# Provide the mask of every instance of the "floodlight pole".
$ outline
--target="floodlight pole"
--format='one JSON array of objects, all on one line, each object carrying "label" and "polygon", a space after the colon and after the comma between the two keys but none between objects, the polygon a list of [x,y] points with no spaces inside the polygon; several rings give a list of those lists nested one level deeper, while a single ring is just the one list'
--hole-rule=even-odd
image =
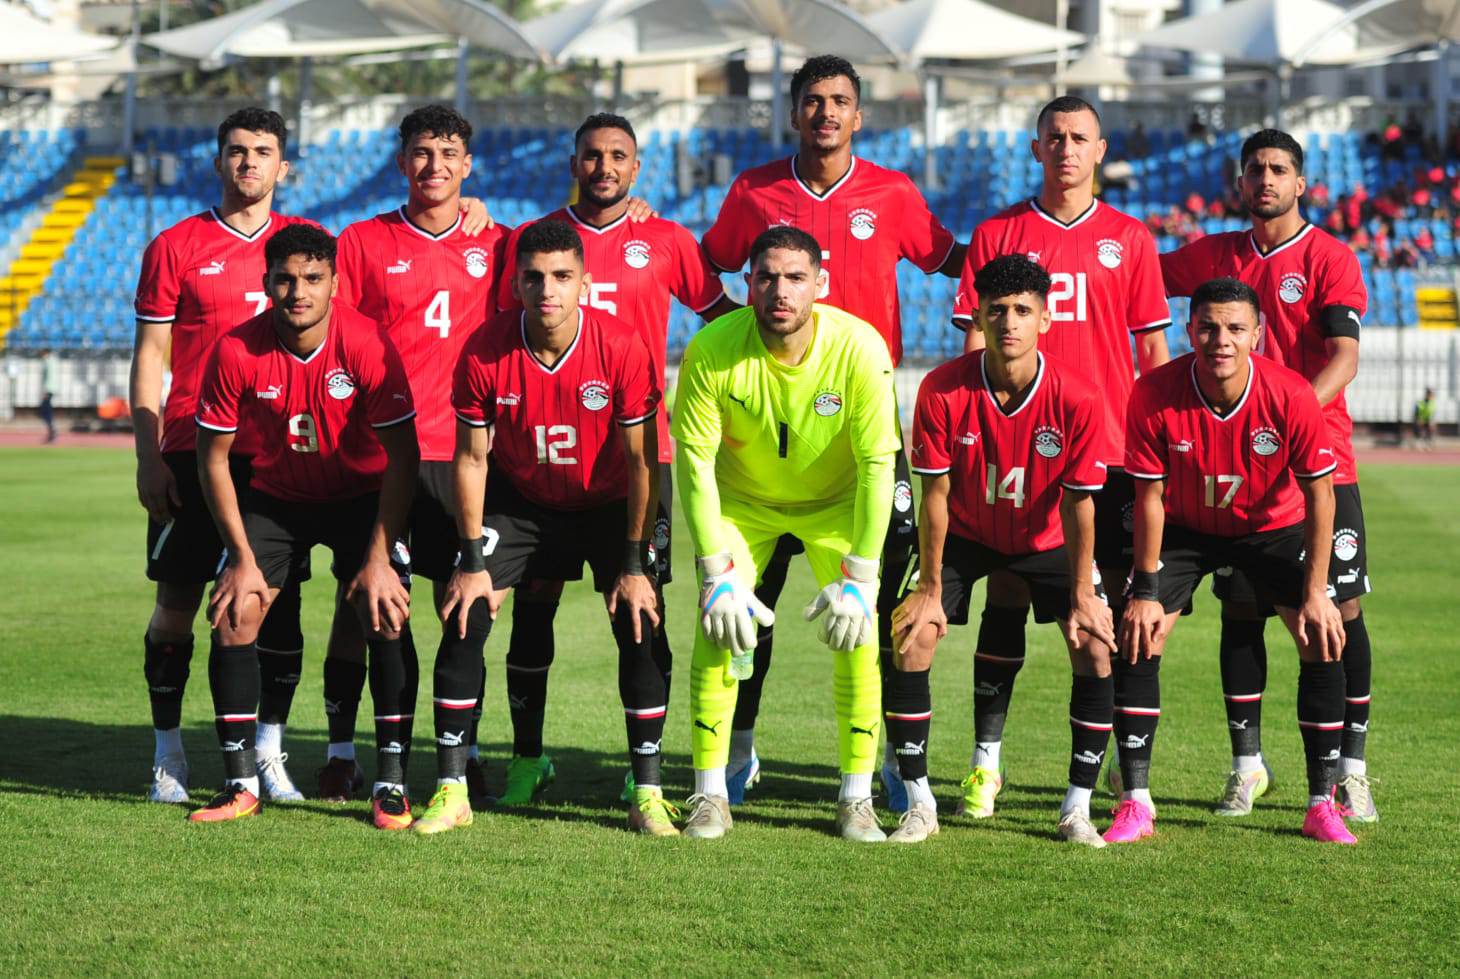
[{"label": "floodlight pole", "polygon": [[470,46],[466,36],[458,37],[457,45],[455,105],[457,112],[465,116],[467,112],[469,96],[468,90],[469,62],[469,54]]},{"label": "floodlight pole", "polygon": [[778,149],[783,145],[785,123],[782,114],[782,91],[784,84],[784,78],[782,62],[782,41],[778,38],[771,38],[771,86],[772,90],[770,103],[771,119],[770,127],[772,145]]},{"label": "floodlight pole", "polygon": [[123,154],[130,157],[134,149],[136,121],[137,77],[137,56],[140,37],[140,0],[131,0],[131,30],[129,43],[132,65],[127,75],[124,93],[122,146]]},{"label": "floodlight pole", "polygon": [[1449,117],[1450,90],[1449,41],[1443,38],[1437,42],[1432,89],[1432,99],[1434,103],[1434,133],[1437,144],[1446,148],[1450,128]]},{"label": "floodlight pole", "polygon": [[924,138],[925,148],[924,187],[925,191],[938,189],[938,178],[936,162],[936,151],[938,139],[937,116],[940,109],[941,79],[937,74],[924,69]]}]

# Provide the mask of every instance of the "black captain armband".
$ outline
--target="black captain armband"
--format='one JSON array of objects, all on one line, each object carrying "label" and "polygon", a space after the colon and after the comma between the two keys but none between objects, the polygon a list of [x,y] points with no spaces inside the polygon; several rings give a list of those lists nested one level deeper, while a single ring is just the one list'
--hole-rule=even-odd
[{"label": "black captain armband", "polygon": [[644,575],[648,574],[647,568],[653,564],[649,556],[649,545],[647,541],[639,540],[626,540],[622,560],[621,573],[627,575]]},{"label": "black captain armband", "polygon": [[1130,600],[1160,601],[1160,589],[1159,572],[1147,572],[1132,569],[1127,584],[1125,597]]},{"label": "black captain armband", "polygon": [[485,553],[486,537],[480,536],[473,539],[460,539],[458,570],[464,573],[478,573],[486,570]]},{"label": "black captain armband", "polygon": [[1357,340],[1360,335],[1362,320],[1359,310],[1345,305],[1330,305],[1321,310],[1318,317],[1325,337],[1345,337]]}]

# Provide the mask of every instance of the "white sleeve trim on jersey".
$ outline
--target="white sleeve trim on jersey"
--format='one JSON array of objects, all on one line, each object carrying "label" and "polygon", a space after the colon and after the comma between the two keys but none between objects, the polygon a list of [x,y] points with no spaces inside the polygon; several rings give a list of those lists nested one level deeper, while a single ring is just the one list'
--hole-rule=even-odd
[{"label": "white sleeve trim on jersey", "polygon": [[1065,488],[1076,491],[1094,492],[1103,490],[1106,487],[1104,483],[1091,485],[1077,484],[1062,481],[1061,485]]},{"label": "white sleeve trim on jersey", "polygon": [[408,413],[395,419],[385,422],[372,424],[371,427],[378,430],[395,426],[413,418],[417,415],[414,409]]},{"label": "white sleeve trim on jersey", "polygon": [[955,235],[949,247],[938,262],[930,268],[920,268],[926,275],[935,275],[947,262],[958,243]]},{"label": "white sleeve trim on jersey", "polygon": [[1312,473],[1303,473],[1295,471],[1294,475],[1298,478],[1307,479],[1316,479],[1334,472],[1338,467],[1336,462],[1320,470]]},{"label": "white sleeve trim on jersey", "polygon": [[490,427],[491,423],[484,420],[477,420],[467,417],[460,412],[456,412],[456,418],[463,423],[475,428],[486,428]]},{"label": "white sleeve trim on jersey", "polygon": [[1135,326],[1131,328],[1130,332],[1135,333],[1140,333],[1149,332],[1159,328],[1167,328],[1173,323],[1172,318],[1168,317],[1163,319],[1155,321],[1142,325]]},{"label": "white sleeve trim on jersey", "polygon": [[640,424],[654,417],[657,413],[657,408],[645,415],[634,418],[626,419],[616,419],[616,422],[622,427],[632,427]]},{"label": "white sleeve trim on jersey", "polygon": [[175,321],[177,315],[161,316],[151,316],[135,313],[134,318],[140,321],[151,323],[170,323]]},{"label": "white sleeve trim on jersey", "polygon": [[943,468],[926,468],[911,466],[909,470],[913,473],[921,475],[929,475],[933,476],[946,474],[951,471],[951,465]]},{"label": "white sleeve trim on jersey", "polygon": [[1127,474],[1133,478],[1151,481],[1165,480],[1167,477],[1167,473],[1145,473],[1127,469]]},{"label": "white sleeve trim on jersey", "polygon": [[699,316],[716,305],[724,298],[726,294],[722,284],[714,299],[710,302],[699,308],[694,308],[691,310]]},{"label": "white sleeve trim on jersey", "polygon": [[238,426],[226,427],[210,424],[196,417],[195,422],[197,426],[221,433],[232,433],[238,431]]}]

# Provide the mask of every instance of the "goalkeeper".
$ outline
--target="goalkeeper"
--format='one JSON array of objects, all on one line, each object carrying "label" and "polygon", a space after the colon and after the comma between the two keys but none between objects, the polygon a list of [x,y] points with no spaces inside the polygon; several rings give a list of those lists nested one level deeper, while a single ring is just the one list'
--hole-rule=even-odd
[{"label": "goalkeeper", "polygon": [[749,306],[721,317],[700,331],[688,345],[679,374],[672,432],[682,451],[677,477],[699,570],[701,628],[696,634],[691,675],[692,746],[696,781],[685,836],[719,838],[731,827],[725,775],[739,676],[748,675],[758,625],[770,625],[775,617],[752,596],[759,574],[782,533],[799,537],[822,590],[804,610],[832,650],[841,784],[836,825],[843,838],[860,841],[885,840],[871,805],[871,779],[877,752],[881,693],[875,614],[879,556],[891,510],[894,454],[899,445],[891,363],[885,342],[872,327],[842,310],[812,303],[825,284],[818,241],[802,230],[779,225],[761,233],[750,249]]}]

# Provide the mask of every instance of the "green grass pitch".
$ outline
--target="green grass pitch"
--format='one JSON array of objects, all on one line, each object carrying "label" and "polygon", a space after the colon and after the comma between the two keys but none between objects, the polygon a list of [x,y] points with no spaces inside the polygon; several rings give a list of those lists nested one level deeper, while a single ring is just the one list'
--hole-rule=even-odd
[{"label": "green grass pitch", "polygon": [[[1294,711],[1295,655],[1278,625],[1269,629],[1271,676],[1264,739],[1278,785],[1249,820],[1223,822],[1210,814],[1229,764],[1216,665],[1216,607],[1206,592],[1167,650],[1155,793],[1161,816],[1154,841],[1096,852],[1058,843],[1053,832],[1066,771],[1068,671],[1054,628],[1034,629],[1005,741],[1011,781],[994,819],[972,826],[950,816],[971,748],[971,628],[954,630],[935,665],[932,769],[945,820],[942,835],[919,847],[856,847],[832,837],[835,747],[828,656],[795,614],[813,592],[804,561],[793,567],[758,737],[766,775],[723,842],[641,840],[625,832],[618,796],[626,759],[612,643],[599,601],[579,584],[564,598],[546,734],[560,777],[535,810],[478,814],[474,827],[435,838],[373,831],[366,806],[280,805],[241,825],[189,826],[181,809],[142,801],[152,748],[140,647],[152,594],[142,572],[143,516],[133,497],[130,453],[101,449],[0,449],[0,799],[0,964],[6,975],[123,973],[590,974],[1433,974],[1460,971],[1456,754],[1460,697],[1460,523],[1455,516],[1455,468],[1371,467],[1362,472],[1376,593],[1366,604],[1377,660],[1370,760],[1383,822],[1358,829],[1358,848],[1321,847],[1298,836],[1305,793]],[[327,562],[320,553],[305,593],[308,652],[287,745],[294,775],[308,791],[325,746],[320,671],[327,612]],[[688,661],[694,604],[690,556],[681,535],[668,615],[679,662],[665,744],[669,794],[688,794]],[[197,797],[220,779],[206,678],[207,634],[201,628],[183,720]],[[481,739],[497,782],[509,747],[500,629],[488,646],[488,701]],[[428,679],[437,626],[424,614],[415,625],[424,666],[411,786],[420,803],[433,785]]]}]

